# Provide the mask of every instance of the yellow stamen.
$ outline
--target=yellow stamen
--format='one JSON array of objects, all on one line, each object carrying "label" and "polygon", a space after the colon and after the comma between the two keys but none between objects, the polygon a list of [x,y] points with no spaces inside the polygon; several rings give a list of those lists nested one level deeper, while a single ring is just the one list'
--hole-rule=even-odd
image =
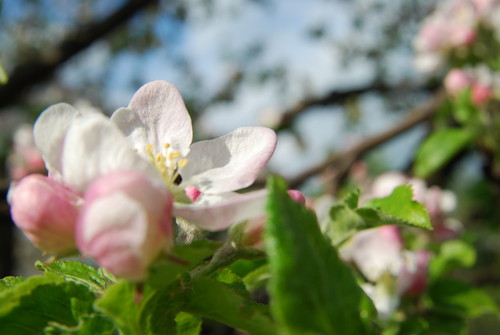
[{"label": "yellow stamen", "polygon": [[181,159],[178,163],[179,164],[177,164],[179,168],[182,168],[186,166],[188,162],[188,159],[184,158],[185,159]]},{"label": "yellow stamen", "polygon": [[146,144],[145,150],[146,152],[151,154],[153,152],[153,148],[152,144],[148,144],[147,146]]},{"label": "yellow stamen", "polygon": [[173,151],[168,154],[168,158],[169,160],[173,160],[180,157],[181,156],[180,152],[176,151]]},{"label": "yellow stamen", "polygon": [[165,149],[167,149],[171,146],[170,145],[169,143],[165,143],[164,146]]}]

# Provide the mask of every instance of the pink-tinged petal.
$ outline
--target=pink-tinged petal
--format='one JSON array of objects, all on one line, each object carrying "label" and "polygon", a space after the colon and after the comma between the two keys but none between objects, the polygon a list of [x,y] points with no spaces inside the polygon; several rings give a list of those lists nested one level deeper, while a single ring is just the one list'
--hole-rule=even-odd
[{"label": "pink-tinged petal", "polygon": [[415,252],[407,252],[406,257],[406,266],[402,269],[399,280],[400,286],[399,288],[402,293],[409,296],[413,296],[418,295],[425,291],[427,287],[428,277],[428,266],[431,255],[429,251],[425,250],[420,250]]},{"label": "pink-tinged petal", "polygon": [[252,184],[271,157],[275,149],[277,139],[274,131],[264,127],[243,127],[216,139],[198,142],[191,146],[187,164],[181,171],[184,185],[195,185],[201,192],[216,193],[228,192],[244,188]]},{"label": "pink-tinged petal", "polygon": [[129,136],[132,141],[139,141],[139,143],[152,144],[154,152],[162,152],[165,143],[169,143],[174,149],[186,155],[193,138],[191,119],[180,93],[177,88],[170,83],[165,81],[153,81],[141,87],[134,95],[127,109],[118,110],[112,117],[113,122],[115,122],[128,138]]},{"label": "pink-tinged petal", "polygon": [[81,116],[80,112],[67,103],[60,103],[51,106],[41,113],[34,125],[34,136],[35,144],[41,152],[45,161],[47,168],[52,175],[59,178],[62,170],[62,159],[61,159],[64,143],[64,139],[67,132],[74,120]]},{"label": "pink-tinged petal", "polygon": [[75,189],[82,192],[97,178],[108,173],[119,170],[136,170],[146,174],[152,179],[161,184],[161,178],[158,172],[151,163],[139,156],[132,148],[121,132],[109,119],[102,115],[96,114],[81,119],[76,123],[71,126],[67,133],[63,154],[63,173],[65,182]]},{"label": "pink-tinged petal", "polygon": [[476,83],[472,85],[472,90],[471,94],[473,103],[477,106],[482,106],[488,102],[493,96],[493,91],[490,86],[485,85],[480,83]]},{"label": "pink-tinged petal", "polygon": [[14,222],[25,234],[35,246],[48,253],[56,255],[63,255],[75,249],[75,244],[74,235],[79,205],[81,200],[76,193],[65,187],[48,177],[36,174],[31,174],[13,185],[9,191],[9,200],[11,207],[11,214]]},{"label": "pink-tinged petal", "polygon": [[306,199],[303,193],[297,190],[293,189],[287,191],[288,195],[296,202],[300,204],[305,205],[306,201]]},{"label": "pink-tinged petal", "polygon": [[188,220],[197,225],[202,229],[210,231],[216,231],[223,230],[236,223],[260,217],[265,214],[265,207],[267,194],[266,190],[261,190],[243,194],[233,193],[228,193],[216,195],[210,195],[202,194],[194,204],[175,204],[174,209],[174,214]]},{"label": "pink-tinged petal", "polygon": [[388,272],[395,276],[398,275],[403,265],[402,248],[402,240],[398,228],[394,226],[381,226],[383,227],[366,230],[356,234],[348,245],[344,246],[340,251],[342,258],[346,261],[351,261],[356,265],[366,278],[373,282],[378,281],[384,273]]},{"label": "pink-tinged petal", "polygon": [[117,276],[133,280],[140,280],[144,278],[148,267],[161,251],[169,248],[172,244],[172,229],[171,224],[172,196],[166,188],[157,187],[142,174],[136,171],[118,171],[101,177],[92,184],[85,195],[85,203],[78,221],[76,234],[78,246],[83,255],[92,257],[102,266],[106,268]]},{"label": "pink-tinged petal", "polygon": [[193,202],[196,201],[201,194],[201,191],[196,188],[195,186],[191,185],[189,186],[187,186],[184,191],[185,191],[186,196]]},{"label": "pink-tinged petal", "polygon": [[463,91],[471,86],[472,80],[468,74],[462,69],[458,68],[453,68],[455,69],[450,70],[446,76],[444,82],[444,86],[448,94],[453,95],[457,95]]}]

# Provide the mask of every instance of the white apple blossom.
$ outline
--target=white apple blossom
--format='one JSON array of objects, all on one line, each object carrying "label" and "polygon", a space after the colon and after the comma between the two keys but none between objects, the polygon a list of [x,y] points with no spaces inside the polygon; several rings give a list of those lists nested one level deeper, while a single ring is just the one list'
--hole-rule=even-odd
[{"label": "white apple blossom", "polygon": [[397,226],[382,226],[377,228],[366,230],[358,233],[344,246],[340,250],[340,255],[345,261],[353,263],[365,278],[366,282],[361,285],[364,291],[373,301],[381,320],[386,320],[390,318],[398,307],[402,296],[422,293],[427,285],[427,268],[430,254],[425,250],[413,251],[404,250],[403,240]]},{"label": "white apple blossom", "polygon": [[[207,230],[222,230],[234,223],[260,217],[265,212],[266,190],[241,194],[233,192],[252,184],[274,152],[277,137],[272,130],[262,127],[250,127],[240,128],[227,135],[211,140],[191,144],[193,135],[190,116],[178,91],[172,84],[164,81],[155,81],[144,86],[135,94],[127,108],[121,108],[112,115],[111,119],[100,113],[83,113],[68,104],[57,104],[45,109],[34,125],[34,140],[43,157],[49,176],[39,180],[30,176],[26,179],[37,183],[21,182],[18,192],[13,188],[10,199],[16,223],[29,235],[36,244],[57,254],[75,245],[75,224],[77,246],[83,255],[93,257],[97,262],[119,276],[134,280],[144,279],[147,268],[160,252],[169,248],[172,243],[171,217],[173,213]],[[33,203],[44,203],[43,198],[69,208],[62,213],[41,210],[33,220],[28,214]],[[64,227],[59,235],[52,227]],[[53,190],[68,190],[56,196]],[[73,206],[73,197],[79,198],[79,203]],[[25,196],[35,189],[34,196]],[[171,209],[175,196],[175,210]],[[50,239],[45,241],[48,232]]]},{"label": "white apple blossom", "polygon": [[[119,109],[110,118],[122,131],[138,154],[152,163],[160,173],[166,186],[177,196],[173,214],[191,221],[206,230],[223,230],[233,223],[257,217],[263,213],[266,194],[264,190],[242,194],[232,192],[251,185],[273,154],[276,144],[276,135],[271,129],[263,127],[242,127],[228,134],[212,140],[202,141],[191,144],[193,138],[191,119],[178,90],[171,84],[165,81],[154,81],[143,86],[133,97],[128,107]],[[190,201],[181,201],[181,194],[187,196]]]}]

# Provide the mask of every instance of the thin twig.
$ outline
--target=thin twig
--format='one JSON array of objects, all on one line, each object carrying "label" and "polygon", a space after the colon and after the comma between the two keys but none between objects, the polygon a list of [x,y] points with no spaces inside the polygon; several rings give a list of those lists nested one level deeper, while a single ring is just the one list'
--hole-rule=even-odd
[{"label": "thin twig", "polygon": [[340,89],[333,90],[323,96],[310,98],[298,101],[295,105],[289,108],[282,113],[281,114],[279,122],[274,128],[277,132],[290,128],[295,119],[300,115],[305,112],[311,107],[318,106],[325,106],[336,105],[344,103],[350,99],[353,99],[363,94],[374,92],[383,93],[408,91],[413,92],[417,90],[434,91],[437,87],[432,83],[422,86],[417,87],[408,83],[400,83],[396,85],[387,85],[383,83],[375,82],[362,87],[339,90]]},{"label": "thin twig", "polygon": [[288,180],[288,184],[290,188],[296,188],[302,185],[308,179],[313,176],[328,170],[332,173],[329,179],[342,177],[349,170],[353,163],[359,159],[362,155],[374,148],[389,141],[418,124],[429,119],[436,111],[438,106],[444,101],[444,92],[439,91],[423,104],[410,112],[402,121],[392,128],[377,135],[368,138],[362,141],[347,151],[333,154],[321,163]]}]

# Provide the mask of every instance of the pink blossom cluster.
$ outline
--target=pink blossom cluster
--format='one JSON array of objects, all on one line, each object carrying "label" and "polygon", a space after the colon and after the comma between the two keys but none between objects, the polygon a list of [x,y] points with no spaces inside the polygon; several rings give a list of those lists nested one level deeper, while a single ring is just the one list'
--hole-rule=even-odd
[{"label": "pink blossom cluster", "polygon": [[266,191],[255,191],[242,194],[233,192],[251,185],[273,154],[276,144],[276,135],[272,130],[262,127],[243,127],[216,139],[192,143],[191,119],[179,92],[172,84],[164,81],[154,81],[140,88],[135,94],[128,107],[119,109],[109,118],[100,113],[82,113],[70,105],[60,104],[50,106],[38,118],[34,127],[34,141],[43,156],[49,175],[32,174],[11,185],[8,196],[13,220],[32,242],[43,251],[59,257],[78,251],[84,256],[92,257],[99,264],[118,276],[133,280],[141,280],[145,278],[149,266],[173,245],[173,217],[179,217],[205,230],[223,230],[235,223],[262,217],[264,213]]},{"label": "pink blossom cluster", "polygon": [[427,250],[411,251],[405,250],[403,240],[398,227],[394,226],[384,226],[377,228],[363,231],[355,235],[347,245],[340,249],[341,257],[346,261],[354,264],[368,281],[361,286],[374,303],[381,320],[389,319],[397,308],[403,295],[418,295],[426,289],[427,283],[427,271],[430,254]]},{"label": "pink blossom cluster", "polygon": [[436,10],[428,17],[425,20],[418,34],[414,40],[414,48],[416,52],[415,64],[417,68],[425,72],[432,72],[439,68],[443,63],[447,55],[452,51],[467,47],[474,43],[477,38],[477,29],[480,24],[489,25],[493,22],[491,15],[499,6],[500,2],[496,0],[449,0],[437,6]]},{"label": "pink blossom cluster", "polygon": [[390,195],[394,188],[401,185],[408,184],[413,188],[414,200],[419,202],[424,205],[428,212],[434,229],[432,232],[433,238],[437,241],[443,241],[456,238],[462,229],[461,224],[448,216],[456,208],[456,197],[454,193],[448,190],[444,190],[437,186],[428,186],[426,182],[417,178],[410,178],[399,172],[388,172],[377,177],[372,183],[370,197],[384,197]]},{"label": "pink blossom cluster", "polygon": [[444,86],[448,94],[454,98],[466,90],[470,90],[471,100],[473,104],[479,107],[483,106],[495,97],[500,87],[500,76],[485,67],[478,67],[476,68],[467,68],[463,69],[459,68],[454,68],[449,71],[444,80]]},{"label": "pink blossom cluster", "polygon": [[[432,253],[424,249],[412,251],[406,249],[399,226],[383,226],[358,233],[340,249],[340,254],[345,261],[350,262],[361,272],[366,281],[362,286],[365,291],[372,299],[382,320],[390,318],[398,307],[403,296],[419,295],[426,290],[428,277],[428,265]],[[434,230],[431,236],[439,242],[457,237],[461,230],[461,225],[456,221],[451,219],[447,216],[456,207],[456,200],[454,194],[435,186],[430,187],[422,180],[415,178],[410,178],[399,172],[389,172],[379,176],[367,187],[369,191],[364,193],[364,199],[387,197],[398,186],[408,184],[412,187],[415,200],[423,204],[427,208]],[[362,165],[357,165],[355,178],[359,181],[365,180],[366,174]]]}]

